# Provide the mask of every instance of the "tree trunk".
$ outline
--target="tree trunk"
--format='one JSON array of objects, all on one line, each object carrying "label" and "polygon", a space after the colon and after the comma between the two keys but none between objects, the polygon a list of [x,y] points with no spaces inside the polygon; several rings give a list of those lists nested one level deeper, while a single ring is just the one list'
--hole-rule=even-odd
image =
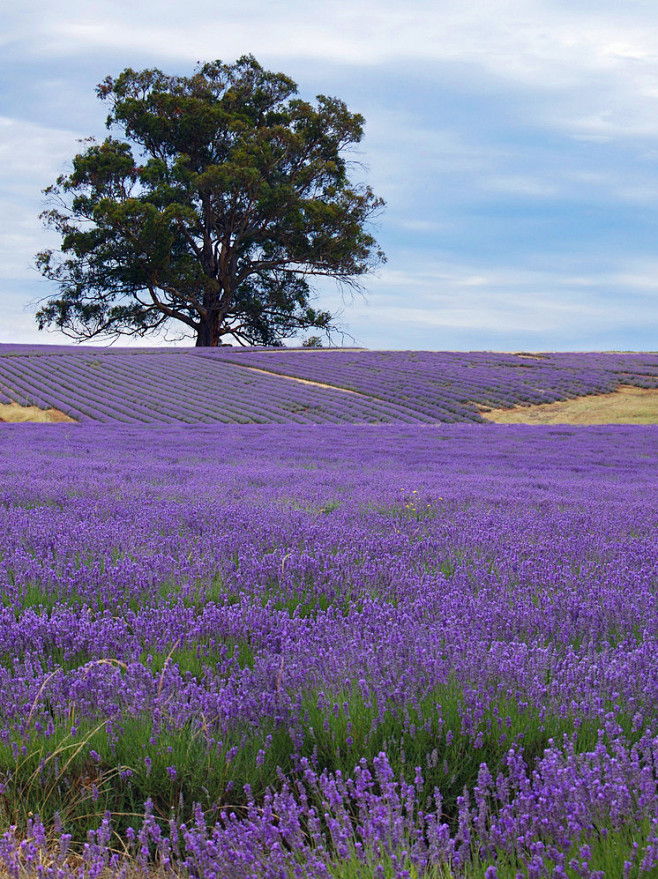
[{"label": "tree trunk", "polygon": [[201,318],[200,322],[197,329],[197,336],[195,344],[196,347],[219,347],[221,338],[220,332],[220,323],[218,314],[211,314],[207,319]]}]

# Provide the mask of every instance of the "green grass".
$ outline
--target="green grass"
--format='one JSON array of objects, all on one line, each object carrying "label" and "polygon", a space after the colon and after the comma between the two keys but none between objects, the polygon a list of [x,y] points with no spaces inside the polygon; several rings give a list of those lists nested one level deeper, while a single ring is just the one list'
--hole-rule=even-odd
[{"label": "green grass", "polygon": [[[361,757],[369,761],[385,750],[395,774],[413,782],[417,766],[423,775],[421,807],[431,802],[435,786],[441,790],[445,820],[455,827],[458,796],[475,784],[481,763],[486,762],[493,775],[505,769],[505,757],[511,745],[521,745],[530,764],[548,748],[551,737],[559,742],[568,734],[578,752],[595,747],[599,725],[595,719],[576,723],[573,715],[542,717],[539,709],[511,699],[493,698],[473,730],[462,732],[462,718],[471,714],[465,690],[452,681],[427,693],[415,706],[398,705],[394,699],[380,705],[356,688],[319,697],[317,693],[306,694],[293,721],[276,725],[271,719],[222,732],[218,718],[208,717],[177,728],[162,707],[159,714],[125,718],[110,729],[82,720],[73,736],[74,713],[56,723],[50,736],[33,730],[15,743],[0,743],[0,775],[5,785],[1,831],[11,823],[23,824],[30,811],[50,821],[57,811],[77,839],[93,815],[99,818],[108,809],[127,827],[150,797],[160,818],[190,819],[194,803],[199,802],[211,816],[227,805],[239,810],[247,803],[243,787],[248,784],[258,801],[269,787],[279,787],[281,771],[295,777],[296,755],[306,757],[316,769],[351,775]],[[154,673],[161,674],[168,662],[176,662],[182,674],[203,675],[208,659],[194,646],[154,655],[149,664]],[[238,663],[253,661],[253,654],[244,642],[234,642],[232,649]]]},{"label": "green grass", "polygon": [[[0,600],[1,607],[14,607],[17,621],[26,609],[35,609],[49,614],[58,606],[78,608],[87,606],[96,611],[116,610],[117,596],[106,602],[98,595],[84,595],[76,591],[65,592],[54,590],[51,583],[44,584],[36,580],[16,584],[15,573],[8,567],[6,573],[8,585],[13,588],[3,590]],[[213,602],[218,604],[233,603],[239,599],[227,592],[223,573],[218,571],[209,579],[198,579],[194,582],[176,579],[174,575],[159,584],[153,595],[153,602],[175,603],[179,601],[186,607],[202,608],[206,603]],[[123,607],[136,613],[145,608],[144,597],[128,593],[123,598],[122,603]],[[77,568],[87,564],[79,555],[75,563]],[[105,572],[105,563],[101,567],[101,573]]]},{"label": "green grass", "polygon": [[237,664],[240,668],[253,667],[255,661],[254,646],[245,638],[240,639],[228,636],[222,638],[218,644],[216,640],[206,639],[204,643],[198,641],[193,645],[181,647],[174,645],[169,652],[144,649],[138,660],[147,665],[153,674],[158,675],[170,664],[177,666],[183,678],[190,676],[201,680],[209,674],[216,674],[218,666],[225,667],[229,662]]},{"label": "green grass", "polygon": [[564,866],[564,874],[570,879],[582,879],[583,875],[590,876],[598,871],[608,879],[622,879],[626,860],[630,862],[628,869],[628,879],[658,879],[658,866],[639,869],[649,845],[648,840],[655,830],[648,820],[639,825],[618,829],[604,828],[572,845],[563,858],[552,857],[545,851],[542,859],[543,873],[529,871],[523,859],[500,852],[493,858],[481,857],[475,852],[470,861],[459,868],[453,868],[449,864],[433,866],[421,874],[413,864],[407,849],[401,848],[393,852],[364,851],[359,857],[353,848],[349,858],[331,863],[328,873],[333,879],[397,879],[405,869],[411,879],[484,879],[488,868],[495,867],[497,879],[527,879],[531,876],[551,876],[555,866]]},{"label": "green grass", "polygon": [[472,788],[476,781],[481,764],[486,762],[493,775],[504,769],[505,758],[511,746],[522,747],[526,759],[531,765],[549,746],[551,738],[560,743],[568,735],[578,752],[591,749],[597,744],[599,723],[596,719],[576,720],[573,715],[542,717],[541,709],[507,698],[493,698],[470,734],[462,731],[463,717],[470,714],[464,689],[452,681],[431,691],[413,707],[396,705],[393,701],[383,706],[363,696],[357,689],[327,696],[327,707],[318,705],[317,696],[310,697],[303,702],[298,733],[301,756],[315,757],[320,768],[351,774],[360,757],[370,760],[384,750],[396,775],[413,781],[416,767],[420,767],[424,781],[421,800],[431,801],[435,786],[441,790],[446,820],[453,823],[457,814],[457,801],[465,787]]}]

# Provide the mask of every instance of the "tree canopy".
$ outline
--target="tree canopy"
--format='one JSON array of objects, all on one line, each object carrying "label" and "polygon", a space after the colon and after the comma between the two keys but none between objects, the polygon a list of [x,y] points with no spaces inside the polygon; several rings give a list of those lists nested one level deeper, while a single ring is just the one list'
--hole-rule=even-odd
[{"label": "tree canopy", "polygon": [[231,66],[218,61],[199,65],[191,77],[169,76],[157,69],[125,70],[116,78],[108,77],[97,87],[98,98],[109,102],[108,130],[120,130],[123,136],[84,141],[86,149],[72,159],[72,169],[44,191],[53,205],[41,215],[44,223],[62,235],[61,249],[41,251],[35,260],[42,275],[58,284],[58,294],[44,300],[36,315],[39,328],[55,327],[74,338],[142,336],[170,324],[180,327],[201,346],[218,346],[230,337],[242,344],[276,345],[304,329],[331,330],[336,316],[313,307],[313,280],[324,275],[359,290],[361,277],[386,259],[367,226],[385,203],[365,184],[351,183],[345,150],[362,139],[364,119],[335,98],[317,95],[315,105],[297,97],[297,85],[285,75],[264,70],[252,56],[244,56]]}]

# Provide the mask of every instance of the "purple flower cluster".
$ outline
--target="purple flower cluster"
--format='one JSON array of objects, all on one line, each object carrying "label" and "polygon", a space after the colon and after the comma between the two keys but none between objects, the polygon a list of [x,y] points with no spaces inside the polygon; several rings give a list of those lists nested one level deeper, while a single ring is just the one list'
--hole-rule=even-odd
[{"label": "purple flower cluster", "polygon": [[[351,861],[362,867],[389,864],[395,877],[433,875],[432,868],[449,866],[452,876],[500,877],[496,865],[521,865],[525,868],[509,874],[530,879],[556,879],[573,876],[596,879],[612,876],[654,876],[658,863],[658,799],[655,776],[658,740],[646,737],[639,748],[616,747],[614,756],[603,746],[577,756],[571,749],[548,748],[532,772],[521,755],[509,749],[505,770],[494,779],[483,763],[472,798],[466,791],[460,799],[458,823],[454,828],[443,819],[441,795],[437,789],[430,808],[423,806],[420,794],[422,771],[417,766],[413,784],[397,779],[384,752],[374,757],[371,765],[361,759],[350,776],[316,771],[303,760],[299,779],[292,783],[284,779],[278,791],[269,790],[259,804],[250,796],[241,815],[226,809],[211,826],[199,805],[190,824],[155,820],[153,801],[147,800],[141,829],[127,832],[122,856],[112,843],[112,816],[106,813],[97,830],[90,830],[81,851],[73,862],[70,857],[70,836],[57,827],[54,839],[39,818],[28,821],[25,839],[18,838],[14,826],[0,838],[0,863],[4,874],[16,879],[26,876],[78,879],[103,875],[125,876],[128,870],[152,871],[154,862],[178,875],[263,879],[300,876],[322,879],[336,874],[337,865]],[[618,854],[610,873],[592,867],[592,847],[588,841],[600,834],[613,840],[631,822],[640,840],[628,853],[630,860]]]},{"label": "purple flower cluster", "polygon": [[107,349],[6,345],[0,347],[0,401],[58,408],[76,420],[146,424],[199,423],[279,423],[322,424],[482,422],[481,409],[550,402],[587,394],[610,393],[622,385],[658,387],[658,357],[654,354],[522,354],[422,352],[377,352],[334,349],[325,351],[266,349]]},{"label": "purple flower cluster", "polygon": [[[598,868],[586,849],[636,826],[640,848],[628,847],[629,875],[651,874],[658,860],[654,819],[658,814],[658,660],[656,427],[366,426],[225,425],[168,427],[11,425],[0,430],[0,781],[7,813],[33,791],[65,791],[59,811],[84,793],[99,819],[74,865],[69,856],[70,833],[80,835],[72,813],[57,818],[62,850],[52,851],[50,816],[4,835],[0,858],[10,876],[43,863],[48,849],[53,877],[121,870],[109,839],[116,829],[137,861],[157,857],[196,876],[296,876],[329,876],[330,864],[352,858],[392,864],[390,876],[450,863],[456,875],[478,862],[494,876],[514,863],[527,877],[596,876]],[[119,795],[148,810],[141,830],[126,830],[109,811]]]}]

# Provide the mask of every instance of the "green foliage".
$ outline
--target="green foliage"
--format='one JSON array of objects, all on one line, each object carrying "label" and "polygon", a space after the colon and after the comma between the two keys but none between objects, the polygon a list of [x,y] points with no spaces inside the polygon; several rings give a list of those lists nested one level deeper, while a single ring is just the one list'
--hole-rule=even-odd
[{"label": "green foliage", "polygon": [[[574,717],[547,716],[540,721],[538,708],[521,708],[514,700],[493,700],[473,731],[461,729],[468,712],[466,691],[453,682],[432,691],[414,707],[396,705],[394,700],[381,705],[373,695],[355,688],[349,692],[306,695],[291,721],[277,724],[269,720],[220,732],[212,718],[173,727],[165,714],[124,718],[113,732],[87,720],[76,722],[74,708],[69,718],[56,722],[49,736],[34,730],[20,737],[25,753],[10,742],[0,744],[0,778],[5,786],[0,832],[13,822],[23,827],[31,812],[51,821],[57,811],[69,833],[82,840],[90,817],[112,811],[118,828],[129,826],[142,813],[145,800],[152,799],[157,817],[189,820],[198,801],[211,818],[228,805],[239,813],[246,804],[244,786],[248,784],[255,798],[260,801],[268,787],[278,787],[281,771],[294,778],[299,757],[307,757],[316,768],[350,775],[361,758],[371,761],[384,749],[397,776],[412,781],[419,766],[424,780],[421,799],[431,803],[435,786],[442,791],[444,821],[456,821],[458,797],[475,783],[481,763],[486,762],[493,774],[504,770],[504,757],[511,744],[523,745],[525,757],[532,764],[554,737],[557,741],[574,728]],[[182,673],[203,675],[212,657],[201,659],[194,650],[184,649],[154,656],[147,664],[158,675],[167,663],[176,664]],[[578,751],[591,749],[597,740],[597,722],[583,722],[573,743]],[[234,654],[240,663],[251,664],[241,644],[234,644]]]},{"label": "green foliage", "polygon": [[217,346],[228,336],[242,343],[273,345],[303,329],[331,330],[333,315],[310,306],[310,276],[327,276],[358,289],[358,278],[385,258],[364,225],[384,205],[368,186],[351,183],[344,149],[362,140],[363,118],[337,99],[319,95],[315,106],[298,98],[295,82],[282,74],[265,71],[252,56],[244,56],[231,66],[217,62],[200,65],[191,77],[167,76],[156,68],[137,72],[128,68],[115,79],[109,77],[96,89],[100,99],[109,101],[108,128],[119,128],[125,140],[109,136],[102,144],[90,139],[86,151],[74,157],[71,172],[44,191],[56,205],[42,214],[45,223],[62,235],[61,252],[45,251],[37,255],[37,266],[45,277],[58,283],[60,294],[47,300],[37,313],[38,327],[54,326],[77,339],[126,334],[141,336],[176,321],[194,335],[198,345]]}]

